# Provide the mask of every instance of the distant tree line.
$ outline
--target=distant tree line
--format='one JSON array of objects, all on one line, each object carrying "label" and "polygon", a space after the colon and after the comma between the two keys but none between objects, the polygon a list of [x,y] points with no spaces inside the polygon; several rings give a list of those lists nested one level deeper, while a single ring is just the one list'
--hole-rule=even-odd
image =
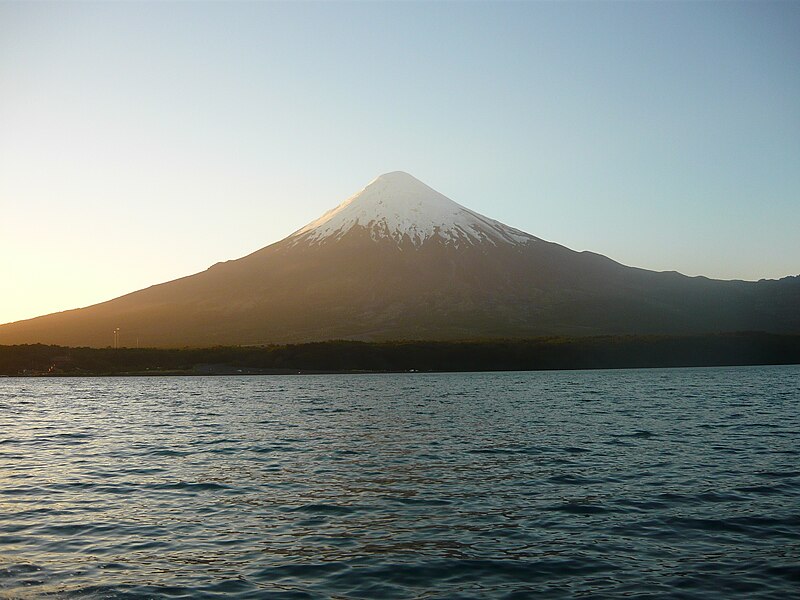
[{"label": "distant tree line", "polygon": [[352,341],[336,341],[256,347],[227,347],[174,349],[128,348],[71,348],[41,344],[8,346],[0,346],[0,375],[46,375],[197,374],[281,372],[331,372],[468,371],[576,369],[783,364],[800,363],[800,335],[777,335],[754,332],[688,336],[638,336],[546,337],[523,340],[496,340],[453,342],[404,341],[371,343]]}]

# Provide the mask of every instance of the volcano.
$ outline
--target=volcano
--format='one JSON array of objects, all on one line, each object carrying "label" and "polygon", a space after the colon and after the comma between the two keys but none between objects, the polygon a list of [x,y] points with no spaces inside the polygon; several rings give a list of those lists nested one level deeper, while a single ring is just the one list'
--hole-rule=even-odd
[{"label": "volcano", "polygon": [[47,343],[74,346],[110,346],[113,331],[119,329],[121,345],[164,347],[265,344],[345,339],[360,340],[449,340],[534,337],[543,335],[688,334],[737,331],[800,332],[800,277],[756,282],[714,280],[624,266],[597,253],[576,251],[536,237],[467,209],[404,172],[391,172],[378,177],[346,201],[288,237],[240,259],[217,264],[200,273],[138,291],[103,303],[0,326],[0,344]]}]

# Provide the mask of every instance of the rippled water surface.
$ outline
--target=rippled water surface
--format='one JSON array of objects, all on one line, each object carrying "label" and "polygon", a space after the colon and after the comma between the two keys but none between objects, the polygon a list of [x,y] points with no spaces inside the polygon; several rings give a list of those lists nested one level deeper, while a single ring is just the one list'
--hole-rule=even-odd
[{"label": "rippled water surface", "polygon": [[0,597],[185,598],[489,598],[574,597],[789,598],[800,591],[800,366],[626,371],[179,378],[0,379]]}]

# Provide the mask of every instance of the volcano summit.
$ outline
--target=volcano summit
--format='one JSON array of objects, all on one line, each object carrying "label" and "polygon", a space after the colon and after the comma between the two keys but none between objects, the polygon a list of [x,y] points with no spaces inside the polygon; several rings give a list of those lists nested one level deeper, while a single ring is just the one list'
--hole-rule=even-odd
[{"label": "volcano summit", "polygon": [[283,240],[240,259],[214,265],[202,273],[147,288],[100,304],[0,326],[0,344],[40,342],[74,346],[109,346],[112,332],[119,327],[122,345],[163,346],[192,346],[257,344],[346,339],[373,340],[400,339],[452,340],[486,338],[518,338],[542,335],[677,334],[754,330],[800,334],[800,277],[758,282],[724,281],[628,267],[592,252],[577,252],[533,236],[465,208],[406,173],[394,172],[380,176],[346,201]]},{"label": "volcano summit", "polygon": [[390,239],[400,244],[411,242],[415,247],[434,240],[452,245],[489,243],[493,245],[500,243],[523,243],[535,238],[523,232],[477,214],[451,200],[405,172],[396,171],[382,175],[337,207],[301,229],[290,237],[305,242],[321,242],[329,238],[338,239],[356,227],[368,230],[373,240]]}]

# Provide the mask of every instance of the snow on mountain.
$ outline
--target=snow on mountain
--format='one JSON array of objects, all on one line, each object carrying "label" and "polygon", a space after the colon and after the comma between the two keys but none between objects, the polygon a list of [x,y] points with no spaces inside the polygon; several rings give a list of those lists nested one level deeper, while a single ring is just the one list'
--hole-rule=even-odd
[{"label": "snow on mountain", "polygon": [[399,243],[408,240],[415,246],[419,246],[427,240],[437,238],[447,244],[458,246],[462,243],[471,244],[483,243],[520,245],[536,238],[526,233],[474,212],[458,204],[405,172],[396,171],[381,175],[372,181],[363,189],[290,236],[294,243],[320,243],[324,240],[340,238],[356,226],[364,227],[374,240],[390,238]]}]

